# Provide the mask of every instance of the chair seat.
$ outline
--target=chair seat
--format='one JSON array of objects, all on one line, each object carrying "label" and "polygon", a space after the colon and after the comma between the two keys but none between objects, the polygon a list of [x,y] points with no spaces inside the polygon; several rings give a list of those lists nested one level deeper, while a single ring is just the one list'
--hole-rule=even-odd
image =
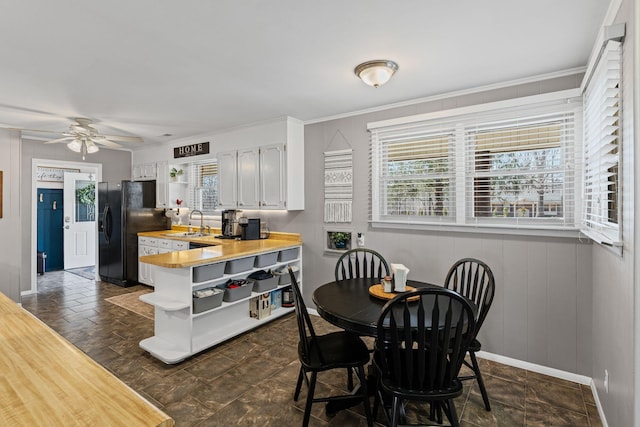
[{"label": "chair seat", "polygon": [[[302,350],[302,343],[298,346],[300,361],[309,370],[322,371],[336,368],[355,367],[368,363],[370,357],[370,353],[363,340],[357,336],[344,331],[341,331],[313,337],[307,337],[307,341],[309,345],[309,354],[306,356]],[[319,357],[322,353],[322,359]]]},{"label": "chair seat", "polygon": [[468,349],[469,351],[478,352],[481,350],[481,344],[478,340],[474,338],[471,343]]},{"label": "chair seat", "polygon": [[412,400],[427,401],[437,399],[437,400],[452,399],[461,395],[463,391],[462,381],[456,379],[451,386],[444,389],[424,390],[413,390],[399,386],[389,381],[389,378],[382,378],[379,384],[383,391],[389,394],[401,396],[405,399]]}]

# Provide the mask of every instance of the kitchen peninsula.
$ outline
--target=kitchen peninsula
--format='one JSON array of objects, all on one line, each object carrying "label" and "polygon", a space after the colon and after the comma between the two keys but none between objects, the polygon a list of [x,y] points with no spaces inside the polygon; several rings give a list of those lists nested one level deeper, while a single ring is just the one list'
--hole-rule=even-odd
[{"label": "kitchen peninsula", "polygon": [[[262,296],[273,300],[271,293],[278,293],[289,286],[288,274],[279,275],[273,289],[243,289],[242,296],[235,298],[241,289],[225,289],[225,282],[246,279],[251,273],[263,270],[282,270],[289,266],[295,267],[300,278],[302,271],[301,247],[302,243],[300,234],[272,232],[268,239],[248,240],[219,239],[211,235],[196,235],[173,230],[138,233],[139,241],[149,242],[167,246],[177,242],[186,242],[197,245],[212,245],[193,249],[168,251],[152,255],[141,255],[139,260],[147,269],[155,292],[141,296],[141,300],[154,306],[154,336],[141,341],[140,347],[167,364],[177,363],[190,356],[288,313],[294,309],[276,304],[270,315],[260,318],[250,317],[250,300]],[[194,302],[194,291],[220,289],[234,294],[219,305],[212,308],[199,311]]]}]

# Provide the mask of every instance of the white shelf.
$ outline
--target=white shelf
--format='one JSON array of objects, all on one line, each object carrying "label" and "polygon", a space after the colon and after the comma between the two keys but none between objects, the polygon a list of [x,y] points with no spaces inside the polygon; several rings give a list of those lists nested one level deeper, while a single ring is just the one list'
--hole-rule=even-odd
[{"label": "white shelf", "polygon": [[144,302],[153,305],[166,311],[176,311],[181,310],[186,308],[190,308],[190,304],[178,301],[172,300],[167,299],[157,295],[156,293],[151,293],[149,294],[144,294],[139,296],[139,299]]},{"label": "white shelf", "polygon": [[[252,273],[256,271],[265,270],[269,270],[280,267],[282,266],[300,262],[300,257],[289,261],[278,262],[274,264],[268,266],[262,267],[253,267],[250,269],[242,272],[229,274],[225,273],[220,277],[200,282],[192,282],[192,288],[199,287],[206,285],[214,286],[214,284],[220,284],[225,282],[230,279],[235,279],[240,277],[245,278]],[[225,262],[224,260],[219,262]],[[214,264],[215,262],[210,263]]]},{"label": "white shelf", "polygon": [[148,352],[153,356],[162,361],[168,364],[178,363],[191,355],[191,352],[176,349],[174,345],[162,339],[155,336],[142,340],[139,344],[140,348]]},{"label": "white shelf", "polygon": [[231,302],[224,302],[219,306],[203,312],[197,313],[192,314],[193,319],[204,316],[212,312],[226,309],[233,306],[243,302],[248,301],[252,298],[257,297],[263,294],[268,293],[291,286],[290,282],[289,284],[283,285],[278,285],[277,288],[258,293],[257,292],[253,292],[247,297]]},{"label": "white shelf", "polygon": [[245,318],[224,325],[218,329],[211,329],[208,333],[193,338],[192,349],[193,353],[196,353],[218,344],[236,336],[242,333],[258,327],[268,322],[292,312],[295,308],[283,307],[272,311],[271,315],[259,320],[251,317],[247,314]]}]

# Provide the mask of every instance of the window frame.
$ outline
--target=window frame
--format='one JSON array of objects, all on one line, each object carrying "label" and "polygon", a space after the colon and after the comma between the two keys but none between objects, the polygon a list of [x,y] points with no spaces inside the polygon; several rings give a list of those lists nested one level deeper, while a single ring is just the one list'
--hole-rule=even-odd
[{"label": "window frame", "polygon": [[[430,113],[370,123],[366,126],[371,135],[370,160],[370,187],[369,222],[373,228],[383,228],[427,229],[509,234],[528,234],[579,237],[577,218],[580,218],[580,205],[578,201],[581,171],[575,156],[581,141],[582,121],[581,92],[578,88],[562,91]],[[510,218],[506,221],[486,220],[471,220],[469,214],[470,180],[469,152],[466,143],[466,136],[473,125],[497,117],[526,117],[531,111],[562,111],[573,117],[573,134],[570,146],[573,151],[570,157],[577,164],[571,170],[573,175],[571,193],[573,213],[569,221],[546,221],[542,218],[533,218],[529,220]],[[385,130],[392,129],[398,130],[405,126],[418,126],[439,123],[444,129],[446,123],[449,128],[455,128],[454,157],[451,161],[455,166],[453,173],[455,177],[451,197],[455,199],[454,214],[450,220],[440,218],[436,221],[426,221],[415,218],[391,219],[382,217],[380,208],[383,196],[380,192],[381,159],[379,159],[380,136]]]},{"label": "window frame", "polygon": [[[187,170],[188,170],[187,183],[188,205],[191,210],[195,209],[200,210],[206,215],[213,215],[220,212],[219,211],[217,196],[218,188],[217,177],[213,186],[203,186],[200,182],[196,183],[195,180],[200,180],[201,176],[200,172],[203,166],[215,169],[216,173],[214,175],[218,176],[218,164],[217,159],[213,158],[214,159],[208,159],[191,162],[188,163]],[[205,209],[201,206],[196,207],[196,203],[197,198],[195,194],[200,188],[209,188],[213,189],[216,195],[216,199],[213,204],[214,208],[211,210]]]}]

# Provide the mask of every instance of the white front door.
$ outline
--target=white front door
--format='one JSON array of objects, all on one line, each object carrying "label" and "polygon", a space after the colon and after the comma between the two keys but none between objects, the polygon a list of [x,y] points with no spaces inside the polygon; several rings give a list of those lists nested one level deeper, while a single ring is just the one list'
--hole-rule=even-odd
[{"label": "white front door", "polygon": [[95,265],[96,235],[96,188],[95,175],[87,173],[71,173],[67,172],[64,176],[64,214],[63,218],[64,262],[64,270],[75,268]]}]

